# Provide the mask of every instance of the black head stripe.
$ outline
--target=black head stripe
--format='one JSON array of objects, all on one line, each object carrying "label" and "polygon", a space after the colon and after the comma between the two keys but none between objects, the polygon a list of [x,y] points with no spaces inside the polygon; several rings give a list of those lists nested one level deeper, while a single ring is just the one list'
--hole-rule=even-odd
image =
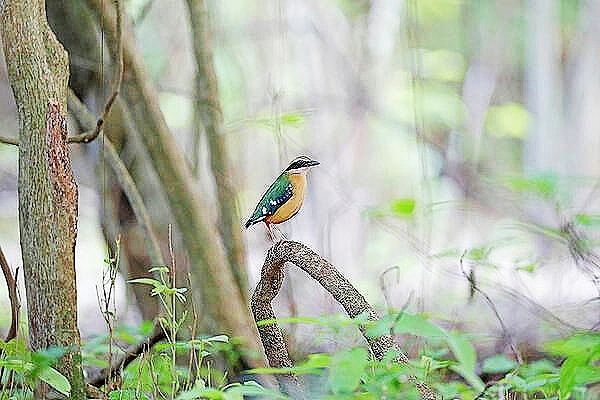
[{"label": "black head stripe", "polygon": [[289,165],[287,169],[285,170],[288,171],[304,167],[306,163],[304,160],[298,160],[300,161],[295,161]]},{"label": "black head stripe", "polygon": [[312,161],[310,158],[306,157],[300,157],[295,160],[287,167],[285,171],[289,171],[295,169],[297,169],[310,166]]}]

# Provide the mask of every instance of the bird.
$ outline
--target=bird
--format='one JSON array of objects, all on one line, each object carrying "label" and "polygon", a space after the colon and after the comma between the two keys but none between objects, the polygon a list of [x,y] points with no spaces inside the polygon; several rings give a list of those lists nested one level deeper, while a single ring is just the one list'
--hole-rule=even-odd
[{"label": "bird", "polygon": [[266,226],[270,239],[275,243],[275,236],[271,229],[271,225],[284,222],[295,216],[301,208],[306,193],[307,183],[307,173],[311,168],[320,164],[320,163],[306,156],[300,156],[292,160],[289,165],[277,178],[271,185],[261,198],[251,216],[245,224],[246,229],[253,225],[262,221]]}]

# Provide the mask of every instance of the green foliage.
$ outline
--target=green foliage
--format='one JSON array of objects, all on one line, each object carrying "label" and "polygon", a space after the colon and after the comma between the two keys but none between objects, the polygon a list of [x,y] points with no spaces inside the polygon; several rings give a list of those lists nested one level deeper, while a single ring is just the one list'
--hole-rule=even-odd
[{"label": "green foliage", "polygon": [[509,177],[506,182],[514,191],[532,194],[543,199],[553,199],[557,194],[558,178],[556,174],[550,173],[542,173],[544,174],[539,174],[528,177]]},{"label": "green foliage", "polygon": [[242,383],[236,383],[227,385],[220,389],[217,389],[204,386],[202,382],[198,386],[179,394],[176,399],[181,400],[209,399],[213,400],[243,400],[245,396],[260,396],[261,398],[278,399],[288,399],[288,397],[276,392],[267,389],[263,387],[255,381],[250,381]]},{"label": "green foliage", "polygon": [[[44,382],[57,391],[67,396],[70,394],[71,388],[70,384],[66,377],[57,371],[54,367],[62,356],[66,353],[67,349],[55,347],[36,352],[29,352],[23,340],[16,338],[6,342],[0,341],[0,382],[0,400],[11,399],[28,398],[32,393],[34,387],[38,381]],[[4,390],[2,385],[8,386]]]},{"label": "green foliage", "polygon": [[380,207],[374,207],[368,210],[368,216],[375,218],[389,217],[408,218],[413,217],[416,206],[416,200],[412,198],[399,198],[391,201],[388,205]]},{"label": "green foliage", "polygon": [[366,348],[355,348],[350,350],[340,352],[332,356],[331,361],[329,377],[329,387],[334,395],[352,394],[358,387],[364,374],[364,371],[368,361]]},{"label": "green foliage", "polygon": [[499,374],[506,373],[517,368],[518,365],[515,361],[508,358],[502,354],[497,354],[484,360],[482,367],[482,372],[488,374]]},{"label": "green foliage", "polygon": [[559,378],[559,395],[561,399],[566,399],[576,389],[592,383],[600,382],[600,368],[597,364],[600,359],[600,335],[596,333],[581,333],[562,340],[555,341],[547,344],[546,347],[551,354],[566,357],[560,369]]},{"label": "green foliage", "polygon": [[[419,358],[411,360],[410,366],[393,363],[394,354],[390,354],[381,362],[369,360],[367,351],[363,348],[344,350],[334,354],[312,354],[304,361],[291,368],[262,368],[249,371],[255,373],[310,375],[320,377],[319,388],[326,388],[323,393],[314,394],[314,398],[337,399],[419,398],[413,387],[406,379],[410,375],[418,377],[437,389],[445,398],[494,399],[503,394],[517,393],[525,398],[566,399],[577,393],[585,393],[586,386],[600,381],[600,367],[596,366],[600,356],[600,334],[594,333],[579,334],[559,341],[546,344],[549,358],[559,356],[566,359],[562,363],[545,358],[520,365],[505,354],[496,354],[480,361],[468,335],[458,331],[448,331],[438,326],[423,315],[403,313],[385,315],[379,322],[360,321],[367,327],[368,336],[375,337],[391,333],[417,336],[425,340]],[[295,323],[315,323],[319,318],[294,318]],[[492,383],[486,386],[479,373],[495,377]],[[347,319],[346,325],[353,324],[352,320]]]}]

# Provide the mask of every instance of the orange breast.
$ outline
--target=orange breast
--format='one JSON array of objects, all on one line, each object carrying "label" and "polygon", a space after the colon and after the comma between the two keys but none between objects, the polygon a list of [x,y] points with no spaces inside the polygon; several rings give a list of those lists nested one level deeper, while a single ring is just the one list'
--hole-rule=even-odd
[{"label": "orange breast", "polygon": [[307,182],[305,174],[291,174],[289,178],[293,186],[293,190],[292,197],[285,203],[272,215],[265,218],[265,221],[270,224],[279,224],[293,217],[301,208],[305,195]]}]

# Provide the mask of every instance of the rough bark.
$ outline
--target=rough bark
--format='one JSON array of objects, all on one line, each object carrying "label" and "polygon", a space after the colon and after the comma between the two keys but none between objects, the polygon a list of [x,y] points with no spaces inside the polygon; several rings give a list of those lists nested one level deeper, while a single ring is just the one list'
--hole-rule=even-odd
[{"label": "rough bark", "polygon": [[[307,247],[300,243],[289,241],[285,241],[275,245],[269,250],[261,271],[261,278],[251,298],[251,306],[254,316],[255,322],[266,320],[275,319],[271,303],[279,291],[283,282],[284,274],[283,266],[286,262],[290,262],[308,274],[329,292],[343,307],[350,317],[354,318],[361,314],[366,313],[370,322],[380,319],[377,313],[354,287],[334,266]],[[258,328],[270,367],[281,368],[293,366],[282,334],[277,323],[259,326]],[[408,364],[409,360],[390,334],[374,338],[365,334],[365,327],[359,327],[375,356],[380,362],[388,351],[394,350],[397,355],[394,361],[403,364]],[[409,378],[420,392],[422,399],[434,400],[438,397],[435,392],[424,383],[411,376]],[[279,381],[283,391],[293,391],[296,395],[299,390],[296,378],[290,374]]]},{"label": "rough bark", "polygon": [[[77,187],[71,171],[65,115],[68,74],[68,55],[47,24],[44,1],[8,0],[5,6],[0,27],[11,87],[16,101],[20,127],[19,164],[19,215],[21,243],[26,290],[30,344],[33,351],[55,346],[64,346],[70,349],[56,366],[71,382],[71,399],[84,399],[85,395],[80,350],[80,339],[77,324],[77,296],[75,282],[74,253],[77,231]],[[36,398],[46,398],[46,387],[38,386]]]},{"label": "rough bark", "polygon": [[[219,209],[218,222],[219,228],[231,267],[244,299],[247,299],[248,282],[245,263],[245,251],[243,242],[235,190],[235,179],[236,175],[231,167],[227,153],[226,137],[223,133],[223,123],[218,91],[217,77],[215,73],[212,53],[209,20],[207,7],[204,0],[187,0],[190,17],[190,24],[192,32],[194,53],[196,61],[196,82],[195,112],[200,115],[197,119],[203,124],[208,144],[212,173],[215,179]],[[198,160],[192,160],[195,165]]]},{"label": "rough bark", "polygon": [[[197,289],[194,294],[201,297],[198,302],[204,306],[207,312],[217,324],[216,329],[244,338],[248,347],[252,350],[259,350],[257,334],[255,330],[247,307],[229,263],[226,252],[206,201],[199,194],[192,175],[183,156],[183,152],[177,147],[160,109],[156,92],[146,71],[140,54],[136,47],[134,36],[126,25],[123,30],[123,53],[125,69],[122,93],[146,150],[151,159],[167,198],[189,256],[193,282]],[[116,16],[114,6],[99,0],[87,0],[101,22],[110,41],[116,36]],[[261,365],[255,360],[246,360],[252,365]]]}]

